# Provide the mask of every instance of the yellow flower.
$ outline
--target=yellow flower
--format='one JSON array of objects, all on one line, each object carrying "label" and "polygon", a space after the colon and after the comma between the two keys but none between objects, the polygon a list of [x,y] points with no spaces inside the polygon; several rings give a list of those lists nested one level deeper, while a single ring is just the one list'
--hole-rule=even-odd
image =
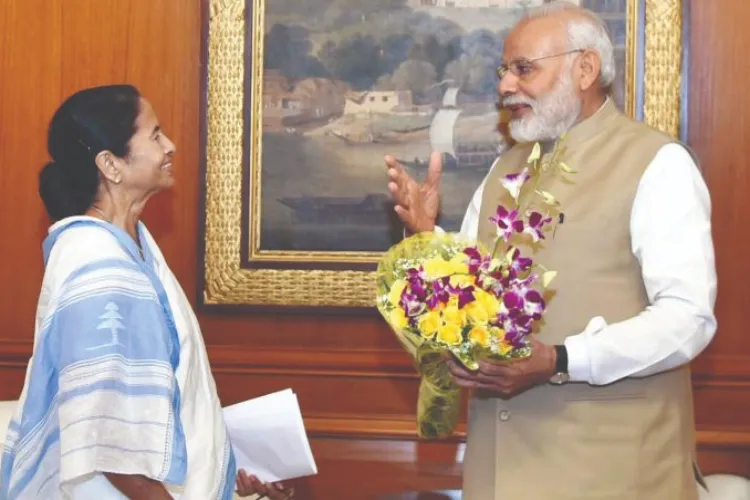
[{"label": "yellow flower", "polygon": [[498,353],[503,356],[508,355],[513,349],[512,345],[509,343],[505,341],[501,341],[498,345]]},{"label": "yellow flower", "polygon": [[398,329],[402,329],[408,327],[408,319],[403,310],[399,306],[391,311],[390,316],[390,324],[394,327]]},{"label": "yellow flower", "polygon": [[440,313],[437,311],[428,311],[419,318],[418,324],[421,335],[426,338],[430,338],[433,337],[441,323],[440,318]]},{"label": "yellow flower", "polygon": [[485,327],[481,325],[477,325],[472,328],[468,335],[470,340],[475,343],[479,345],[484,347],[488,346],[490,337],[489,333]]},{"label": "yellow flower", "polygon": [[461,327],[454,323],[447,323],[440,326],[438,330],[438,339],[443,342],[449,345],[456,345],[460,343],[462,339],[461,332]]},{"label": "yellow flower", "polygon": [[492,339],[493,338],[500,340],[504,338],[506,334],[506,332],[504,329],[494,326],[489,328],[489,333]]},{"label": "yellow flower", "polygon": [[391,304],[396,305],[399,303],[403,291],[406,287],[407,283],[404,279],[400,279],[395,281],[392,285],[388,295],[388,299]]},{"label": "yellow flower", "polygon": [[492,294],[480,289],[478,289],[474,292],[475,300],[481,304],[487,313],[488,317],[493,318],[500,312],[500,304],[497,298]]},{"label": "yellow flower", "polygon": [[457,304],[449,303],[449,305],[442,310],[442,318],[445,323],[450,324],[454,324],[459,327],[463,327],[466,323],[466,312],[462,309],[458,309]]},{"label": "yellow flower", "polygon": [[445,260],[441,257],[437,257],[424,262],[424,270],[428,278],[433,279],[451,275],[453,272],[453,266],[450,262]]},{"label": "yellow flower", "polygon": [[468,256],[460,251],[450,259],[450,263],[452,268],[452,272],[456,274],[468,274],[469,270],[468,263]]},{"label": "yellow flower", "polygon": [[467,318],[470,323],[475,325],[480,324],[485,324],[489,321],[489,316],[486,309],[485,310],[484,304],[476,300],[471,302],[464,307],[464,309]]},{"label": "yellow flower", "polygon": [[450,284],[455,287],[459,287],[464,288],[468,286],[474,286],[475,282],[473,277],[466,274],[457,274],[450,277]]}]

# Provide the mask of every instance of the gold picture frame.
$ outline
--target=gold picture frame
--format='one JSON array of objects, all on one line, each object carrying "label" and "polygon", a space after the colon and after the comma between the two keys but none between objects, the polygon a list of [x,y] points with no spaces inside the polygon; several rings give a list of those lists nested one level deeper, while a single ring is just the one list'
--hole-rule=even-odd
[{"label": "gold picture frame", "polygon": [[[252,246],[258,237],[259,224],[243,215],[243,199],[259,200],[260,194],[260,157],[263,107],[261,102],[264,43],[263,21],[265,0],[204,0],[204,128],[204,221],[201,241],[203,260],[201,303],[207,306],[240,306],[302,308],[324,308],[348,311],[373,309],[375,293],[374,264],[380,252],[338,252],[334,255],[323,252],[275,252],[271,255]],[[683,0],[627,0],[624,107],[629,114],[677,137],[681,135],[680,123],[684,106],[683,83],[684,74],[683,23],[685,16]],[[249,73],[251,88],[245,81]],[[285,264],[304,264],[285,268]]]}]

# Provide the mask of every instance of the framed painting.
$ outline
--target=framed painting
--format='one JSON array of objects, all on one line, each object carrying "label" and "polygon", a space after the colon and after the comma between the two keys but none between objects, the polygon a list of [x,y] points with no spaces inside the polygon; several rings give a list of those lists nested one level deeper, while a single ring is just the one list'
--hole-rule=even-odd
[{"label": "framed painting", "polygon": [[[404,236],[388,195],[384,155],[395,155],[416,178],[424,175],[430,151],[441,151],[444,161],[442,189],[451,191],[442,201],[440,225],[447,230],[457,230],[469,200],[497,155],[507,146],[499,133],[495,68],[500,60],[504,37],[526,9],[541,5],[543,0],[225,0],[204,0],[204,184],[201,304],[208,306],[241,306],[350,311],[373,310],[377,258]],[[576,0],[581,5],[602,15],[616,44],[617,80],[611,92],[624,112],[676,136],[684,136],[686,50],[683,43],[686,12],[682,0]]]}]

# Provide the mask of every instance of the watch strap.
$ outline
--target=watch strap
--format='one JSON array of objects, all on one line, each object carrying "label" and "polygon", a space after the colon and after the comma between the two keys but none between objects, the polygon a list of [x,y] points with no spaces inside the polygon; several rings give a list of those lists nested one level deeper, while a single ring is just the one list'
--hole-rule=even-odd
[{"label": "watch strap", "polygon": [[568,373],[568,357],[567,348],[563,345],[555,345],[556,355],[555,373]]}]

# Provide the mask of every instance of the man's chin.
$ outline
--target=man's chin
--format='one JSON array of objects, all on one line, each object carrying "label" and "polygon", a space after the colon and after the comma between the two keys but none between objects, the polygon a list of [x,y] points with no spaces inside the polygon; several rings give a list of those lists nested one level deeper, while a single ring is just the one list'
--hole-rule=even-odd
[{"label": "man's chin", "polygon": [[545,140],[540,133],[534,130],[533,124],[529,124],[522,119],[518,119],[509,121],[509,134],[513,140],[519,143],[537,142],[540,141]]}]

